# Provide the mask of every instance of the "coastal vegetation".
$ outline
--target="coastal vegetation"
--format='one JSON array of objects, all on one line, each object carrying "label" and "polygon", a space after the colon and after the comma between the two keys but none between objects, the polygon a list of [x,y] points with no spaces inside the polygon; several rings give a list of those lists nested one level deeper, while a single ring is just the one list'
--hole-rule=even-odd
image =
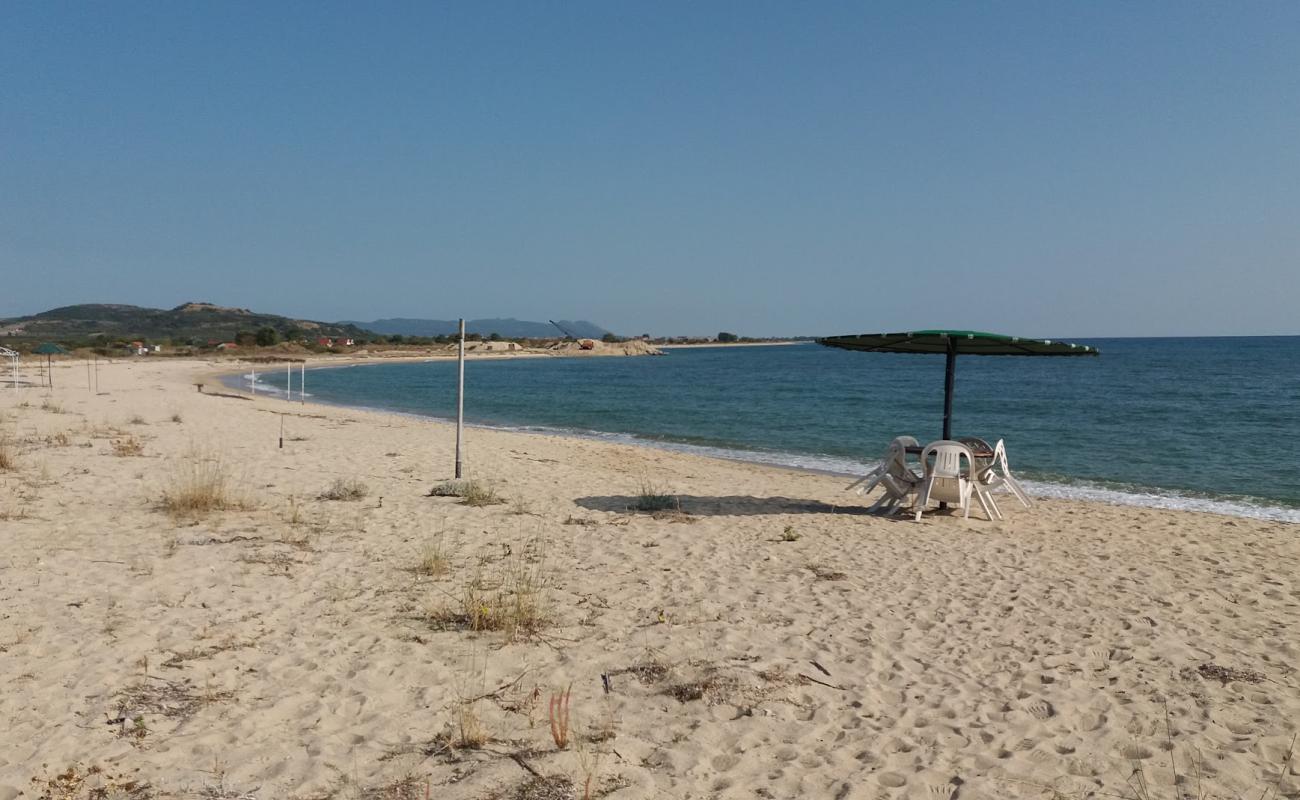
[{"label": "coastal vegetation", "polygon": [[365,483],[355,478],[337,478],[319,495],[319,499],[334,501],[358,501],[369,495],[370,489]]},{"label": "coastal vegetation", "polygon": [[245,503],[233,493],[231,476],[220,455],[197,448],[191,448],[173,469],[170,485],[163,492],[161,503],[162,508],[175,516],[200,515],[211,512],[245,507]]}]

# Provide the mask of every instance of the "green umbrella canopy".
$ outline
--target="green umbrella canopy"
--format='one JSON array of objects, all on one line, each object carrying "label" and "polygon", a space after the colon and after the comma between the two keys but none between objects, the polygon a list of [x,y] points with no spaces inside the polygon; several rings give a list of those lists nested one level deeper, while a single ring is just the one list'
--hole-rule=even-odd
[{"label": "green umbrella canopy", "polygon": [[47,355],[68,353],[69,351],[55,343],[49,342],[44,342],[33,349],[31,353],[38,354],[45,354]]},{"label": "green umbrella canopy", "polygon": [[946,355],[943,439],[951,439],[951,414],[956,356],[960,354],[1015,356],[1095,356],[1099,354],[1098,349],[1088,346],[1050,340],[1033,339],[973,331],[945,330],[923,330],[909,332],[849,335],[821,338],[817,340],[821,345],[857,351]]},{"label": "green umbrella canopy", "polygon": [[817,339],[820,344],[844,349],[877,352],[946,354],[952,346],[958,354],[1024,356],[1061,356],[1098,355],[1098,349],[1088,346],[1055,341],[1024,338],[974,331],[940,330],[925,330],[909,332],[849,335]]}]

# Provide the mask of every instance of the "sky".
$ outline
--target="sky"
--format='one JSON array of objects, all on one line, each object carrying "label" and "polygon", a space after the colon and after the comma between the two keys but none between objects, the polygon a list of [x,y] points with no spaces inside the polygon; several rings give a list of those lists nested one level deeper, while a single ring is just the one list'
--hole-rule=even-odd
[{"label": "sky", "polygon": [[684,2],[68,3],[0,2],[0,317],[90,301],[165,307],[198,300],[324,321],[384,317],[590,319],[620,333],[810,335],[949,327],[1048,337],[1300,333],[1300,3],[1290,2]]}]

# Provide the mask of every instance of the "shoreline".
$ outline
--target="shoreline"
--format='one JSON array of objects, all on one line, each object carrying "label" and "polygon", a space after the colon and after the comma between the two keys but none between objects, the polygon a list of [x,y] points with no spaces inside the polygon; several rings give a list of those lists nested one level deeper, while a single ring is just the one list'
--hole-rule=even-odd
[{"label": "shoreline", "polygon": [[[874,468],[874,462],[850,462],[837,458],[780,451],[766,451],[696,445],[688,443],[645,439],[631,433],[560,428],[524,423],[487,423],[466,421],[467,428],[611,443],[762,467],[854,480]],[[1144,491],[1116,488],[1094,482],[1058,483],[1026,478],[1024,482],[1031,495],[1040,499],[1050,498],[1123,507],[1145,508],[1214,515],[1237,519],[1251,519],[1300,525],[1300,509],[1272,502],[1259,503],[1232,497],[1203,496],[1159,487],[1149,487]],[[352,409],[382,414],[390,414],[451,425],[455,424],[454,418],[367,405],[314,400],[309,397],[307,403],[339,409]],[[219,376],[226,388],[247,394],[247,387],[236,387],[224,381],[242,382],[247,371],[224,370]],[[360,366],[376,363],[362,360],[358,362],[320,365],[321,369]],[[410,359],[406,361],[424,361],[428,359]],[[829,465],[816,465],[817,460]]]}]

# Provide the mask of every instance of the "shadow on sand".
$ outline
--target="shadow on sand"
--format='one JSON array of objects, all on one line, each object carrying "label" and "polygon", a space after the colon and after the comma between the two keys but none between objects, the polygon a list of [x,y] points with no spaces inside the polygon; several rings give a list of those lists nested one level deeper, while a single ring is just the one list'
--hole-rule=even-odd
[{"label": "shadow on sand", "polygon": [[[799,514],[832,514],[869,516],[866,506],[856,504],[834,505],[818,501],[794,499],[783,497],[673,495],[680,504],[680,511],[693,516],[737,516]],[[635,496],[593,496],[577,498],[574,502],[579,506],[588,510],[621,513],[633,511],[639,499]]]}]

